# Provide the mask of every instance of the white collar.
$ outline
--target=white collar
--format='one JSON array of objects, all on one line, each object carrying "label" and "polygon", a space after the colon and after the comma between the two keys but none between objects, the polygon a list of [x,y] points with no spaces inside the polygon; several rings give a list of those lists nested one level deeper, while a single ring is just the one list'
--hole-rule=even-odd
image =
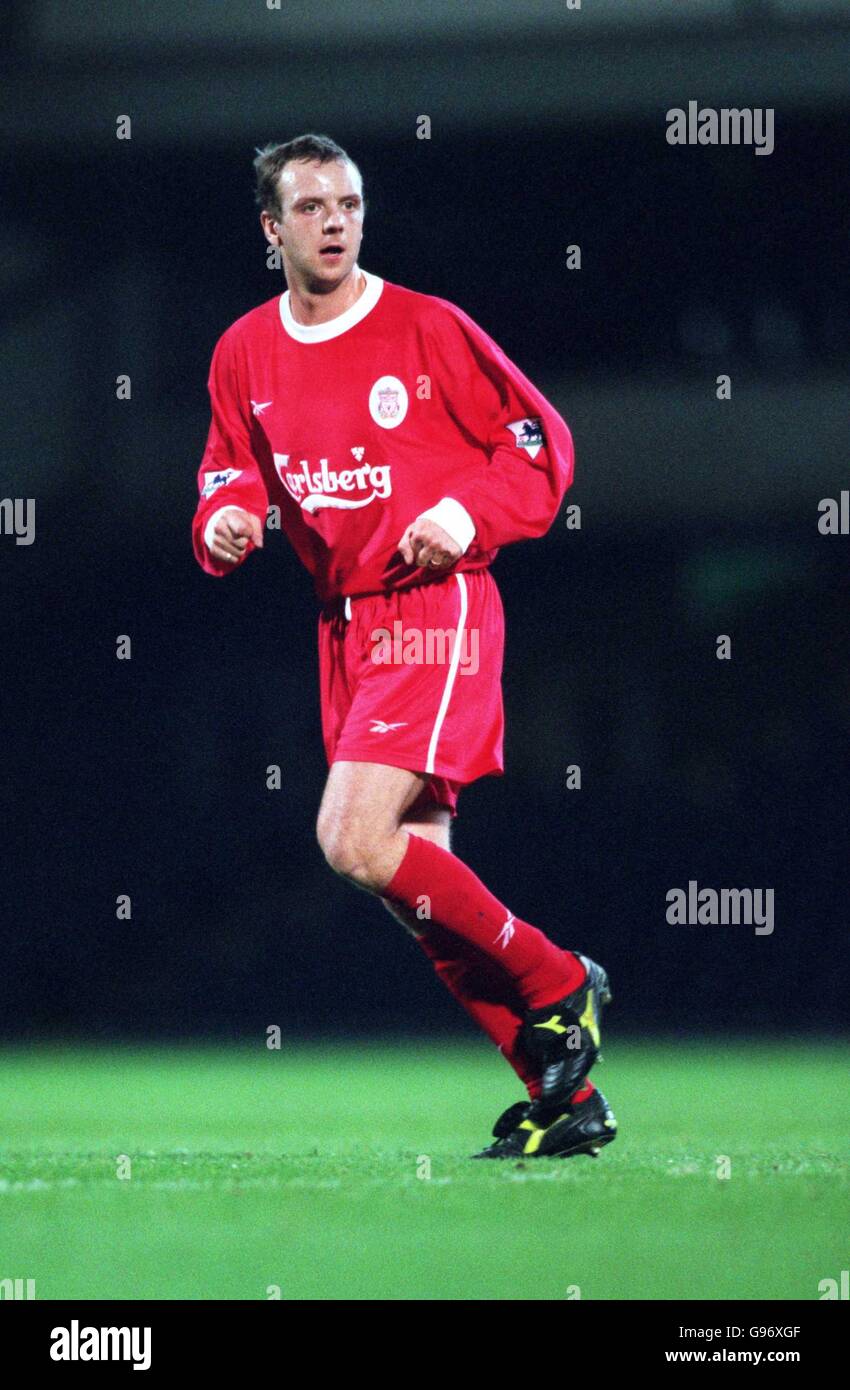
[{"label": "white collar", "polygon": [[382,293],[384,282],[382,277],[360,270],[366,282],[365,288],[356,301],[344,312],[328,321],[312,325],[303,325],[295,320],[291,313],[289,289],[280,296],[280,315],[283,326],[289,336],[303,343],[313,343],[326,341],[343,334],[359,322],[375,307]]}]

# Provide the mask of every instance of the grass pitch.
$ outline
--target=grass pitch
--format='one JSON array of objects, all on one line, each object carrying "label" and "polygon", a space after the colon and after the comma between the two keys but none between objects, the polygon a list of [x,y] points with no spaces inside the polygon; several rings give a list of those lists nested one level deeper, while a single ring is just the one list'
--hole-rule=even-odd
[{"label": "grass pitch", "polygon": [[[282,1299],[566,1299],[579,1287],[582,1299],[818,1299],[818,1283],[847,1267],[848,1046],[839,1043],[637,1044],[613,1039],[593,1076],[609,1097],[621,1126],[620,1137],[597,1158],[500,1163],[473,1163],[465,1156],[484,1144],[497,1113],[522,1093],[511,1072],[484,1043],[376,1044],[214,1048],[5,1050],[0,1055],[0,1278],[35,1278],[38,1299],[265,1299],[276,1285]],[[121,1155],[128,1157],[130,1177],[120,1178]]]}]

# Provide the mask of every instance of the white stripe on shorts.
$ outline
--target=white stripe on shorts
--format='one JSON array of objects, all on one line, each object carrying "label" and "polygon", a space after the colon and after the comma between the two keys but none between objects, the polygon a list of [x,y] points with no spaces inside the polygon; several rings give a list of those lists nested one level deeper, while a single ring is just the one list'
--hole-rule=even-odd
[{"label": "white stripe on shorts", "polygon": [[460,589],[460,613],[451,660],[445,686],[429,744],[425,769],[426,773],[433,774],[438,740],[448,707],[460,661],[468,607],[468,597],[464,573],[456,573],[454,577]]}]

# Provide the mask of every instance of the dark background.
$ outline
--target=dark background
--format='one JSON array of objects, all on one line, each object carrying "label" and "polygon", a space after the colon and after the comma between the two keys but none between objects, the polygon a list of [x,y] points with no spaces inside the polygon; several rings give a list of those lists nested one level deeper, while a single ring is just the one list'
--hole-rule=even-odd
[{"label": "dark background", "polygon": [[[206,373],[214,342],[231,321],[284,286],[268,267],[253,200],[251,159],[255,145],[316,129],[342,142],[363,170],[368,207],[362,265],[389,280],[453,300],[473,316],[557,405],[575,433],[581,527],[502,551],[493,568],[508,614],[506,774],[462,793],[454,847],[516,913],[606,963],[614,983],[617,1029],[679,1032],[838,1030],[845,1014],[847,917],[847,538],[818,533],[818,502],[847,488],[848,275],[847,118],[850,105],[850,29],[846,7],[825,3],[608,3],[507,5],[283,5],[57,4],[9,5],[3,25],[0,361],[3,405],[2,496],[36,499],[36,542],[28,548],[1,534],[3,831],[0,1031],[9,1038],[252,1035],[274,1022],[291,1031],[472,1030],[413,944],[375,902],[334,878],[315,843],[314,822],[325,773],[319,726],[312,585],[281,537],[226,582],[207,578],[194,563],[188,537],[207,422]],[[704,105],[775,108],[775,152],[667,145],[665,112],[692,99]],[[693,879],[702,887],[774,888],[776,928],[668,926],[665,893]],[[266,791],[265,769],[280,763],[284,789]],[[566,245],[582,246],[582,270],[565,269]],[[132,637],[132,661],[115,660],[117,635]],[[732,661],[714,657],[719,633],[732,636]],[[132,920],[116,920],[116,895],[131,895]],[[718,374],[732,376],[732,400],[715,399]],[[132,140],[115,140],[116,117],[132,117]],[[566,790],[567,765],[581,765],[582,790]],[[120,373],[131,375],[132,400],[114,397]],[[419,115],[432,117],[431,140],[415,138]]]}]

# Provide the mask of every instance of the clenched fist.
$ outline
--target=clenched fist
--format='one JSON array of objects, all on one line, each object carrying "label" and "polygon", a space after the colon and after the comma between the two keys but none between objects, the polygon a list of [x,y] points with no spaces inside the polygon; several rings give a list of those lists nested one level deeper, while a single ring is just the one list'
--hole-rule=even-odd
[{"label": "clenched fist", "polygon": [[226,509],[217,519],[211,538],[210,555],[219,562],[236,563],[243,558],[249,541],[253,541],[255,546],[263,547],[263,524],[257,516],[235,506]]},{"label": "clenched fist", "polygon": [[397,547],[406,563],[435,569],[448,568],[463,554],[461,548],[441,526],[429,518],[420,517],[408,526]]}]

